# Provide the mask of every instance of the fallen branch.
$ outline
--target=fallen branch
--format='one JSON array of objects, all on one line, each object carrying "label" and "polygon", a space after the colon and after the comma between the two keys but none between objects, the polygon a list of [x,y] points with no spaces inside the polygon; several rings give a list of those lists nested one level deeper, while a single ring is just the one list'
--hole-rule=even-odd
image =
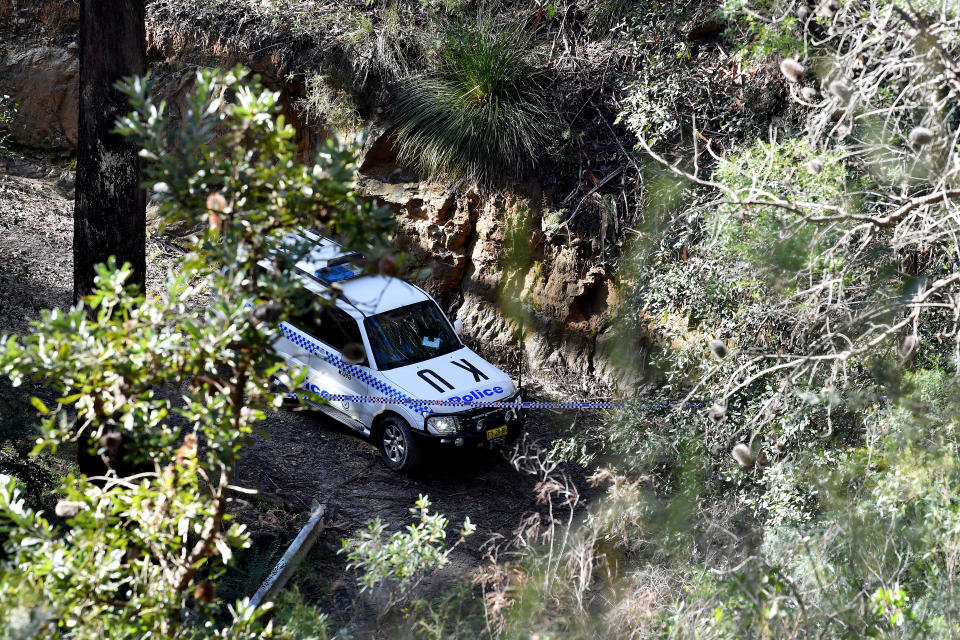
[{"label": "fallen branch", "polygon": [[276,593],[282,590],[300,563],[312,547],[323,528],[320,524],[326,513],[326,505],[321,504],[315,507],[308,522],[301,530],[277,564],[250,600],[250,607],[258,607],[264,602],[272,600]]}]

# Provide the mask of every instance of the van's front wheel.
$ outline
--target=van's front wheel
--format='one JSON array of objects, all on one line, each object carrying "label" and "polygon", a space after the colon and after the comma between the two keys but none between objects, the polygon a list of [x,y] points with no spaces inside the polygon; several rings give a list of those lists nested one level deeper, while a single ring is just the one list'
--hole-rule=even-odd
[{"label": "van's front wheel", "polygon": [[394,471],[409,471],[418,467],[422,459],[420,443],[416,441],[409,427],[403,419],[391,416],[384,419],[379,430],[379,449],[386,465]]}]

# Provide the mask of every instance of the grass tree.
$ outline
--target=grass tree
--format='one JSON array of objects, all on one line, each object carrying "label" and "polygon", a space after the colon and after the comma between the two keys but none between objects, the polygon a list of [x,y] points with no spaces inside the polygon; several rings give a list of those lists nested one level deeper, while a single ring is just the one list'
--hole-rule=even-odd
[{"label": "grass tree", "polygon": [[488,17],[473,25],[454,25],[446,33],[441,44],[437,71],[409,77],[402,86],[396,109],[396,140],[400,158],[429,176],[444,176],[485,181],[514,176],[536,165],[556,133],[556,117],[548,98],[546,70],[533,58],[534,40],[517,25],[499,25]]}]

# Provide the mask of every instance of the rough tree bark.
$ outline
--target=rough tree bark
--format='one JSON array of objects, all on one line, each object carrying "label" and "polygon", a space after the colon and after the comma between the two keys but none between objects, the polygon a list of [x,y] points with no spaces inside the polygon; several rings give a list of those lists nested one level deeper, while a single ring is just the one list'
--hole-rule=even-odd
[{"label": "rough tree bark", "polygon": [[145,0],[81,0],[80,55],[80,100],[75,212],[74,217],[74,300],[92,291],[96,264],[105,262],[110,256],[116,256],[118,265],[128,261],[133,267],[132,282],[143,288],[145,281],[145,194],[141,188],[141,170],[137,147],[118,135],[112,133],[117,117],[129,111],[128,100],[113,85],[123,77],[146,74]]},{"label": "rough tree bark", "polygon": [[[144,75],[146,71],[145,0],[81,0],[79,126],[74,224],[74,301],[92,291],[96,265],[115,255],[118,265],[128,262],[133,266],[132,283],[145,288],[145,194],[141,187],[141,166],[138,147],[112,132],[117,118],[130,110],[127,98],[113,85],[126,76]],[[100,443],[85,436],[79,442],[77,457],[80,471],[89,476],[103,475],[107,466],[95,453]],[[111,456],[114,468],[123,476],[131,471],[122,450]]]}]

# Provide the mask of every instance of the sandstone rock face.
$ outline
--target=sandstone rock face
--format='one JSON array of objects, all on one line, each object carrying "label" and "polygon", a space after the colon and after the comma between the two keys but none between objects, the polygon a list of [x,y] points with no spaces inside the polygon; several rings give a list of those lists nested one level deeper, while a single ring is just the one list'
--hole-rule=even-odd
[{"label": "sandstone rock face", "polygon": [[505,361],[516,362],[522,327],[526,373],[545,380],[581,386],[587,381],[614,387],[632,380],[610,357],[620,343],[609,329],[608,309],[616,302],[616,291],[607,269],[596,261],[591,243],[547,230],[540,208],[543,197],[535,183],[482,197],[473,189],[420,181],[397,167],[385,140],[390,134],[379,128],[380,138],[373,141],[361,163],[360,191],[395,210],[399,229],[398,248],[406,253],[413,272],[425,267],[431,274],[420,284],[446,308],[455,310],[469,337]]},{"label": "sandstone rock face", "polygon": [[79,23],[80,15],[80,7],[79,0],[33,0],[31,4],[39,12],[40,18],[44,25],[51,29],[64,31]]},{"label": "sandstone rock face", "polygon": [[76,53],[68,49],[55,47],[35,47],[27,49],[14,49],[7,52],[0,62],[0,92],[11,95],[19,105],[12,127],[13,140],[18,144],[39,149],[71,150],[76,146],[78,130],[78,87],[79,63]]}]

